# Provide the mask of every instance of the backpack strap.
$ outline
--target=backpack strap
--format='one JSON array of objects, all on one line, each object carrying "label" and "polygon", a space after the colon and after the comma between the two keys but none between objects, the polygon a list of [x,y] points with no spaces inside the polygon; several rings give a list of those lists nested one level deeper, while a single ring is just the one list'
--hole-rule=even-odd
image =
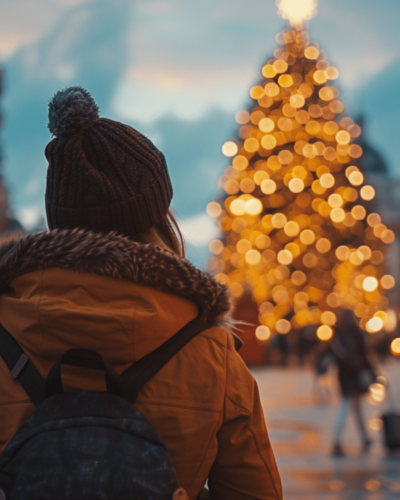
[{"label": "backpack strap", "polygon": [[[173,356],[200,332],[212,326],[201,319],[195,318],[159,347],[130,366],[121,375],[126,399],[133,404],[140,390]],[[46,398],[46,382],[19,345],[9,332],[0,324],[0,354],[10,371],[9,376],[20,383],[34,404],[38,407]],[[68,364],[90,368],[98,368],[88,358],[83,361],[69,360]]]},{"label": "backpack strap", "polygon": [[10,371],[9,374],[11,378],[19,382],[29,397],[36,406],[40,405],[45,399],[45,379],[43,378],[19,345],[9,332],[0,324],[0,355]]},{"label": "backpack strap", "polygon": [[[125,393],[125,397],[129,402],[133,404],[139,392],[142,388],[169,360],[193,338],[202,331],[212,326],[200,318],[195,318],[188,323],[173,336],[156,349],[133,364],[122,373],[121,377],[123,382]],[[192,361],[195,365],[195,360]]]}]

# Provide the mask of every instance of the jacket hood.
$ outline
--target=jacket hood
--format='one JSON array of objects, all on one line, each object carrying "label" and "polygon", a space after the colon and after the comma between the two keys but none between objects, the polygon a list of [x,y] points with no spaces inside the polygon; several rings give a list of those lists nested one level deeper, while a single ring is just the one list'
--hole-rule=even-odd
[{"label": "jacket hood", "polygon": [[125,280],[145,285],[162,292],[177,295],[197,303],[200,307],[203,318],[211,324],[231,328],[233,323],[231,317],[232,302],[228,289],[208,274],[199,270],[188,261],[156,245],[139,243],[115,233],[104,234],[78,229],[57,229],[47,232],[23,236],[20,234],[10,235],[0,246],[0,290],[4,290],[13,279],[30,272],[52,268],[59,268],[79,273],[85,273]]}]

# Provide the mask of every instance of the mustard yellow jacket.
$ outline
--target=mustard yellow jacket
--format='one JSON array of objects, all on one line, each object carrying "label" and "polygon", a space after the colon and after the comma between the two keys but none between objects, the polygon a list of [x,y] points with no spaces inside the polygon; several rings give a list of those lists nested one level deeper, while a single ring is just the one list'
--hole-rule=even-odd
[{"label": "mustard yellow jacket", "polygon": [[[104,235],[78,230],[53,231],[9,241],[0,248],[0,322],[15,338],[44,378],[53,364],[67,349],[78,347],[95,349],[121,373],[130,365],[159,346],[201,312],[212,326],[190,341],[140,392],[135,405],[159,432],[168,447],[181,486],[187,490],[190,499],[195,499],[208,478],[211,498],[221,500],[282,499],[280,479],[268,436],[256,382],[236,351],[234,337],[223,325],[229,322],[230,301],[226,288],[208,275],[194,268],[189,262],[154,245],[143,245],[113,234]],[[0,452],[35,407],[20,385],[9,377],[6,365],[0,357]],[[63,383],[66,390],[92,389],[104,391],[105,385],[100,372],[63,366]]]}]

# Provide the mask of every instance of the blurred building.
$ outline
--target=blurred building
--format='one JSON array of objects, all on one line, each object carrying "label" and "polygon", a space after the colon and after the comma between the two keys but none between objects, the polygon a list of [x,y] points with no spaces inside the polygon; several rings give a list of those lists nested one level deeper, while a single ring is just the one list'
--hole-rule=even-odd
[{"label": "blurred building", "polygon": [[368,139],[368,125],[362,117],[357,122],[361,127],[364,132],[359,138],[358,143],[363,149],[363,156],[355,163],[364,174],[366,183],[374,187],[376,194],[374,200],[369,203],[368,212],[376,212],[381,216],[383,225],[384,224],[395,233],[396,237],[395,241],[390,246],[389,255],[385,263],[387,273],[392,275],[396,281],[395,287],[391,290],[387,290],[387,296],[390,302],[390,307],[395,309],[397,318],[400,311],[400,181],[392,178],[389,167],[386,161],[379,151],[372,146]]}]

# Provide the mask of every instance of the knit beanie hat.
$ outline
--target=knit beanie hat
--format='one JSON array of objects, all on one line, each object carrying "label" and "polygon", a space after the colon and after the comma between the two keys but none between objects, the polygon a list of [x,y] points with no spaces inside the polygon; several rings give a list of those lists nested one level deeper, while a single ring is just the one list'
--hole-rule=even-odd
[{"label": "knit beanie hat", "polygon": [[48,162],[47,183],[45,196],[48,225],[50,229],[59,228],[84,228],[102,232],[116,231],[125,235],[133,236],[146,230],[163,220],[167,213],[172,196],[172,188],[164,156],[151,141],[130,126],[105,118],[99,118],[99,108],[90,94],[82,87],[70,87],[56,93],[49,104],[49,129],[55,138],[46,146],[45,153]]}]

